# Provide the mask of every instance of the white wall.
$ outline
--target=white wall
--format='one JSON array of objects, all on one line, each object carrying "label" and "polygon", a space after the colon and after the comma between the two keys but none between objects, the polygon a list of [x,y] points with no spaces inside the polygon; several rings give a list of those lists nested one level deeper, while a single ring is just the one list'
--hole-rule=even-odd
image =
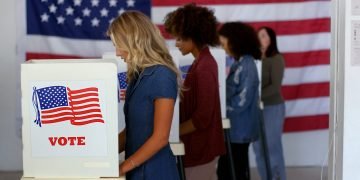
[{"label": "white wall", "polygon": [[[352,14],[352,8],[356,6],[351,4],[360,1],[338,1],[341,8],[339,15],[342,19],[339,19],[341,25],[345,22],[345,26],[338,26],[340,36],[346,38],[340,39],[335,43],[345,43],[345,46],[339,46],[337,50],[340,56],[337,56],[338,70],[336,76],[344,78],[343,84],[337,84],[336,89],[341,89],[344,91],[336,93],[340,98],[336,104],[336,108],[337,112],[343,112],[343,114],[339,113],[334,119],[338,124],[334,128],[336,138],[342,138],[343,141],[337,142],[336,146],[336,155],[341,158],[336,159],[336,167],[341,170],[337,172],[337,177],[341,176],[341,179],[347,180],[354,179],[360,179],[359,169],[360,165],[360,142],[359,144],[360,135],[359,131],[360,127],[360,93],[359,95],[360,87],[359,81],[360,73],[360,67],[359,58],[356,58],[357,63],[356,64],[352,62],[352,54],[355,52],[360,53],[359,42],[359,28],[355,34],[352,29],[352,22],[360,23],[360,13],[356,14]],[[354,33],[356,36],[357,45],[353,46]],[[353,47],[358,47],[354,51]],[[356,11],[360,11],[358,7]],[[345,6],[345,9],[341,9]]]},{"label": "white wall", "polygon": [[1,27],[0,40],[0,84],[1,82],[0,91],[0,170],[18,170],[22,168],[22,152],[19,127],[19,121],[16,121],[16,114],[20,114],[22,112],[15,112],[16,108],[16,104],[19,97],[16,97],[17,93],[16,88],[17,81],[19,77],[18,70],[16,64],[16,4],[15,6],[16,1],[0,1],[0,23]]}]

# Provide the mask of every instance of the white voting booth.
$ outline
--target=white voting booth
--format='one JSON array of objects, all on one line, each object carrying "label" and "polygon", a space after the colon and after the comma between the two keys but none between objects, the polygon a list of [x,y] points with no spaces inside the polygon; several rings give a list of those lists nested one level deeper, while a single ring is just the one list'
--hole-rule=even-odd
[{"label": "white voting booth", "polygon": [[31,61],[21,64],[21,71],[22,110],[23,122],[23,166],[24,174],[22,179],[96,179],[103,177],[118,179],[118,163],[118,135],[118,113],[117,94],[117,67],[114,62],[99,60],[51,60]]}]

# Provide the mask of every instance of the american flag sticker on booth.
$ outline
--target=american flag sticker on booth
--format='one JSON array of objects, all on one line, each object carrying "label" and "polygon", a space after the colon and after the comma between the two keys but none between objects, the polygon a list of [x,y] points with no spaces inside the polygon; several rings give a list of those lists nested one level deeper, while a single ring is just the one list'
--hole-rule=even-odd
[{"label": "american flag sticker on booth", "polygon": [[101,111],[100,104],[98,88],[96,87],[87,87],[79,89],[71,89],[65,86],[49,86],[37,89],[36,87],[33,87],[33,91],[32,102],[35,110],[36,118],[34,121],[40,128],[44,125],[49,125],[63,122],[67,122],[75,126],[82,126],[94,123],[99,123],[104,124],[105,122]]},{"label": "american flag sticker on booth", "polygon": [[127,73],[125,72],[120,72],[122,73],[118,73],[119,87],[120,88],[119,91],[119,100],[121,101],[125,101],[126,90],[128,85],[127,82]]}]

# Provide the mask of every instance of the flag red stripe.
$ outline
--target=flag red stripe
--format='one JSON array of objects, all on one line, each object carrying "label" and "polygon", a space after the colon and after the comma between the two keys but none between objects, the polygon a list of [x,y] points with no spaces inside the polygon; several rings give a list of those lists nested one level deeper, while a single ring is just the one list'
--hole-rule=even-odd
[{"label": "flag red stripe", "polygon": [[84,94],[77,95],[73,95],[72,94],[71,99],[77,99],[93,96],[98,96],[98,93],[86,93]]},{"label": "flag red stripe", "polygon": [[26,61],[34,59],[38,60],[45,59],[77,59],[84,58],[84,57],[69,55],[52,54],[46,53],[41,53],[27,52],[26,55]]},{"label": "flag red stripe", "polygon": [[99,102],[99,98],[91,98],[83,100],[77,101],[73,101],[70,97],[71,102],[68,103],[72,106],[75,105],[82,104],[90,102]]},{"label": "flag red stripe", "polygon": [[73,121],[72,119],[71,124],[74,125],[78,125],[79,126],[88,124],[93,123],[99,122],[100,123],[104,123],[104,120],[100,119],[93,119],[95,120],[81,121]]},{"label": "flag red stripe", "polygon": [[[248,23],[251,25],[256,29],[261,28],[259,27],[267,26],[273,28],[277,34],[278,35],[293,35],[306,34],[315,33],[326,32],[330,32],[330,22],[331,22],[330,18],[319,18],[317,19],[304,20],[288,21],[280,21],[268,22],[264,22]],[[167,39],[173,39],[173,37],[166,32],[165,29],[164,25],[158,25],[159,28],[162,33],[163,36]]]},{"label": "flag red stripe", "polygon": [[328,97],[330,94],[330,83],[328,82],[322,82],[324,83],[319,83],[303,84],[291,86],[282,86],[282,93],[284,97],[285,100],[291,100],[305,98],[324,97]]},{"label": "flag red stripe", "polygon": [[102,115],[100,114],[90,114],[92,115],[81,116],[77,116],[73,119],[76,120],[82,120],[92,118],[102,118]]},{"label": "flag red stripe", "polygon": [[51,115],[42,114],[41,117],[43,119],[55,118],[69,115],[72,116],[73,116],[73,113],[71,112],[67,112],[63,113],[59,113]]},{"label": "flag red stripe", "polygon": [[76,90],[72,90],[68,89],[69,93],[67,94],[72,95],[80,93],[83,93],[89,91],[94,91],[98,92],[98,88],[94,87],[90,87],[92,88],[87,88]]},{"label": "flag red stripe", "polygon": [[301,52],[291,53],[283,53],[284,58],[286,67],[301,67],[313,65],[321,65],[330,64],[330,50],[320,50],[318,51]]},{"label": "flag red stripe", "polygon": [[71,111],[72,110],[71,107],[57,107],[59,108],[54,108],[45,110],[41,110],[42,113],[52,113],[66,110],[70,110]]},{"label": "flag red stripe", "polygon": [[286,118],[284,126],[284,132],[292,132],[307,131],[311,130],[328,129],[329,127],[329,115],[318,115],[314,116],[308,116],[298,117]]},{"label": "flag red stripe", "polygon": [[275,30],[276,34],[279,35],[293,35],[306,34],[313,33],[326,32],[330,32],[331,22],[330,18],[319,18],[315,19],[304,20],[288,21],[282,21],[264,22],[248,23],[251,25],[256,29],[258,29],[264,26],[266,26],[270,27]]},{"label": "flag red stripe", "polygon": [[[70,118],[66,117],[64,118],[60,118],[52,120],[46,120],[42,121],[42,124],[48,124],[57,123],[70,120],[71,122],[71,124],[76,125],[84,125],[97,122],[104,123],[104,120],[100,119],[89,120],[85,121],[79,121],[73,120]],[[101,116],[100,118],[102,118]]]},{"label": "flag red stripe", "polygon": [[42,120],[41,123],[44,124],[58,123],[59,122],[71,120],[73,118],[67,117],[63,117],[61,118],[57,118],[50,120]]},{"label": "flag red stripe", "polygon": [[78,111],[74,111],[74,115],[83,115],[91,113],[95,113],[96,112],[101,113],[101,110],[99,109],[89,109],[91,110]]},{"label": "flag red stripe", "polygon": [[[152,6],[180,6],[185,4],[190,3],[196,2],[196,4],[207,5],[224,5],[243,4],[255,4],[276,3],[285,3],[304,2],[308,2],[312,0],[195,0],[197,1],[191,0],[180,0],[176,1],[172,0],[152,0]],[[317,1],[315,0],[314,0],[312,1]]]},{"label": "flag red stripe", "polygon": [[98,104],[86,104],[88,105],[77,106],[73,106],[72,109],[74,110],[78,110],[81,109],[79,110],[92,107],[100,107],[100,105]]}]

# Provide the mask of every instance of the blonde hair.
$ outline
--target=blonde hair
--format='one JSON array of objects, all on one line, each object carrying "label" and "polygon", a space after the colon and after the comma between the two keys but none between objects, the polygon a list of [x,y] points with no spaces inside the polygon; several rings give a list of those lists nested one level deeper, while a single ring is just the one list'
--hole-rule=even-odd
[{"label": "blonde hair", "polygon": [[128,64],[128,69],[127,76],[129,81],[133,80],[135,76],[146,68],[151,66],[158,65],[163,65],[169,68],[176,73],[179,89],[181,82],[181,78],[179,70],[175,64],[168,50],[164,39],[161,34],[159,29],[154,25],[148,17],[140,12],[136,11],[127,11],[115,19],[111,24],[107,32],[107,33],[111,38],[116,47],[123,47],[128,53],[127,59],[129,59]]}]

